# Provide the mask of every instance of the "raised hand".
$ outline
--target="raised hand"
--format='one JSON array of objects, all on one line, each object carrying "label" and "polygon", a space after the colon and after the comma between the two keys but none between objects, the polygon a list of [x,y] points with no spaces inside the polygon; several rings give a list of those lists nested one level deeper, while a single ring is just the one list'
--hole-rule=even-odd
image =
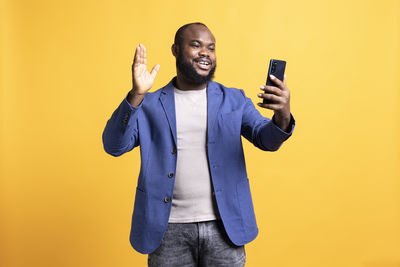
[{"label": "raised hand", "polygon": [[150,73],[147,69],[147,62],[146,49],[144,45],[140,44],[136,49],[133,63],[132,68],[132,76],[133,86],[132,90],[134,94],[139,95],[144,95],[153,86],[155,78],[161,66],[158,64],[155,65]]},{"label": "raised hand", "polygon": [[271,81],[277,86],[262,86],[259,88],[265,92],[258,94],[259,98],[268,100],[270,102],[269,104],[259,103],[257,104],[261,107],[273,110],[274,112],[274,122],[284,131],[288,130],[288,128],[290,121],[290,92],[286,84],[286,75],[284,76],[284,80],[282,81],[275,77],[271,75]]}]

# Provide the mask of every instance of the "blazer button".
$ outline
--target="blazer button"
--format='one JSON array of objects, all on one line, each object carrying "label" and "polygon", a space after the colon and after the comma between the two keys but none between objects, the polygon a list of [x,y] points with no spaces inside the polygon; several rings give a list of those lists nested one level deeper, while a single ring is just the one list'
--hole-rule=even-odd
[{"label": "blazer button", "polygon": [[129,117],[129,115],[127,112],[124,117],[124,121],[128,121]]},{"label": "blazer button", "polygon": [[174,172],[173,174],[172,172],[168,174],[168,177],[171,178],[174,176]]},{"label": "blazer button", "polygon": [[166,196],[164,199],[164,202],[167,203],[170,201],[170,197]]},{"label": "blazer button", "polygon": [[176,152],[176,148],[173,148],[171,151],[172,154],[175,154]]}]

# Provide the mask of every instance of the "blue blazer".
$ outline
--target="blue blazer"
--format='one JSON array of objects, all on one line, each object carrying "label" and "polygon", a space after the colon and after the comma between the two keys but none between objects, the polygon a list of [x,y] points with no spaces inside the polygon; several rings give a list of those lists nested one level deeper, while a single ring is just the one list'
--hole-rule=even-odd
[{"label": "blue blazer", "polygon": [[[140,145],[141,165],[136,191],[130,237],[131,244],[136,251],[145,254],[151,253],[158,248],[166,230],[169,218],[173,193],[177,156],[177,139],[173,79],[166,86],[154,92],[146,94],[141,104],[137,107],[131,106],[125,98],[109,119],[103,133],[103,142],[105,151],[114,156],[119,156]],[[236,245],[242,245],[251,241],[257,236],[258,232],[246,170],[242,144],[241,135],[262,150],[275,151],[292,133],[295,124],[292,116],[290,133],[283,131],[273,123],[273,121],[260,115],[250,99],[246,97],[243,90],[228,88],[214,81],[209,81],[207,88],[207,150],[209,166],[214,192],[220,216],[227,234],[232,242]]]}]

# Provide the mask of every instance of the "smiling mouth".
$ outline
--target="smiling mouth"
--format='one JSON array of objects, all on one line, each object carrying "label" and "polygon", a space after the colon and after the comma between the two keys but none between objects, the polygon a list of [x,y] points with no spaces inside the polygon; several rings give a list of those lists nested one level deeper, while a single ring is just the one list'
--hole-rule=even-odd
[{"label": "smiling mouth", "polygon": [[209,70],[211,66],[211,62],[207,60],[199,59],[201,60],[196,60],[195,62],[198,67],[202,70]]}]

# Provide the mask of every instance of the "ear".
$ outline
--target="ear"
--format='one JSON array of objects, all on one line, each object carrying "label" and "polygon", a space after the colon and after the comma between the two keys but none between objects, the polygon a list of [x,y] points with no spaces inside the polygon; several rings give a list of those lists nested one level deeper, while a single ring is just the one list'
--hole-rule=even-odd
[{"label": "ear", "polygon": [[177,52],[178,48],[176,44],[173,44],[171,47],[172,54],[173,54],[176,58],[178,53]]}]

